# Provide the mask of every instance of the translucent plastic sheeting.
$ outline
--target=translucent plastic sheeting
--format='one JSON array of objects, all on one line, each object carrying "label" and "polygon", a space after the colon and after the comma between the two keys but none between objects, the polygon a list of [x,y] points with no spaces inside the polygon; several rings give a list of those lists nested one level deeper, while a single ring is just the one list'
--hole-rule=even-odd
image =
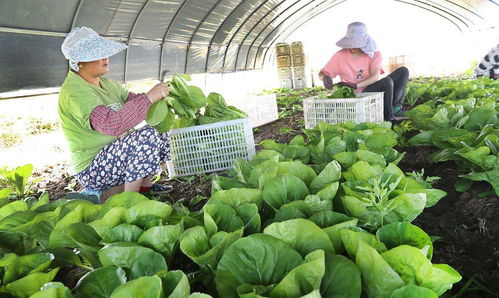
[{"label": "translucent plastic sheeting", "polygon": [[[51,87],[60,86],[68,70],[68,65],[59,49],[64,37],[75,26],[89,26],[103,36],[129,44],[128,49],[111,58],[110,77],[123,81],[153,78],[159,78],[164,71],[194,73],[217,72],[231,72],[237,70],[259,69],[269,61],[275,43],[283,39],[299,26],[333,5],[348,0],[110,0],[0,0],[0,92],[10,91],[25,88]],[[493,16],[490,12],[499,8],[495,0],[393,0],[425,9],[455,23],[459,29],[478,28],[485,22],[482,13]]]},{"label": "translucent plastic sheeting", "polygon": [[60,51],[60,47],[63,37],[52,37],[33,35],[9,33],[4,33],[0,32],[0,92],[15,90],[29,86],[33,88],[52,87],[60,86],[64,79],[67,72],[67,63]]}]

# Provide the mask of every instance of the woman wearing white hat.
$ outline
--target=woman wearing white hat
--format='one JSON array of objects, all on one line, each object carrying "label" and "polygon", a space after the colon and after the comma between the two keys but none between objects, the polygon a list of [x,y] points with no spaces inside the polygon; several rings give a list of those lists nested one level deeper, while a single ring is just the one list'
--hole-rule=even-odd
[{"label": "woman wearing white hat", "polygon": [[330,90],[333,86],[332,79],[339,75],[341,80],[338,86],[348,86],[358,91],[371,92],[384,92],[384,115],[385,121],[395,121],[395,117],[402,117],[403,113],[402,109],[405,89],[407,84],[409,74],[407,67],[401,67],[397,69],[384,78],[380,80],[380,75],[384,73],[381,54],[377,49],[375,42],[367,33],[367,28],[365,24],[360,22],[355,22],[348,25],[347,34],[335,44],[343,49],[335,53],[329,61],[321,70],[319,74],[320,79],[324,81],[324,86]]},{"label": "woman wearing white hat", "polygon": [[61,47],[64,55],[69,61],[71,69],[60,89],[58,111],[61,118],[62,128],[70,148],[73,166],[78,180],[85,189],[105,191],[101,200],[105,200],[108,196],[125,191],[141,192],[152,191],[167,192],[171,187],[151,183],[151,177],[160,171],[160,162],[166,159],[169,152],[169,147],[166,134],[161,135],[153,128],[149,126],[129,133],[134,127],[145,119],[150,105],[164,97],[170,92],[166,83],[158,84],[145,94],[136,94],[128,92],[119,82],[103,77],[109,70],[109,57],[125,49],[125,45],[100,37],[92,28],[80,27],[72,30],[66,37]]}]

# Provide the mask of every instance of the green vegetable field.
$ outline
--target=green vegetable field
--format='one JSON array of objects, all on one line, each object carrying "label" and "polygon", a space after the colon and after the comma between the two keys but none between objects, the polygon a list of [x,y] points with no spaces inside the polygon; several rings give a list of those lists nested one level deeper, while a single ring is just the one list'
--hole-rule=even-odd
[{"label": "green vegetable field", "polygon": [[[498,113],[499,81],[480,78],[476,80],[412,80],[407,92],[409,119],[392,128],[391,123],[364,123],[320,124],[311,130],[303,129],[302,99],[325,91],[320,88],[298,91],[279,89],[268,91],[277,93],[280,119],[254,130],[257,154],[252,161],[237,160],[229,171],[173,179],[174,190],[171,194],[149,197],[136,193],[121,193],[100,204],[66,197],[59,189],[54,196],[53,189],[43,192],[35,187],[41,178],[32,177],[33,166],[1,169],[0,212],[0,297],[246,297],[493,297],[499,295],[499,219],[499,126]],[[171,95],[151,109],[147,121],[160,131],[245,117],[245,113],[227,105],[220,94],[212,93],[206,97],[198,87],[186,85],[186,76],[174,75]]]}]

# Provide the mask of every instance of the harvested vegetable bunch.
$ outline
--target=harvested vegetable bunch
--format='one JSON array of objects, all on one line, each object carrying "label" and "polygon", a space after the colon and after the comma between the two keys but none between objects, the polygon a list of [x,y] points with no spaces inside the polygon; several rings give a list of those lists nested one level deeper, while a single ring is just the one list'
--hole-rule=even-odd
[{"label": "harvested vegetable bunch", "polygon": [[208,105],[205,109],[204,116],[199,116],[199,124],[209,124],[218,122],[231,120],[243,118],[247,117],[247,114],[233,106],[228,106],[225,101],[222,95],[214,92],[213,92],[208,95],[207,102],[208,100]]},{"label": "harvested vegetable bunch", "polygon": [[[193,126],[203,124],[213,123],[247,117],[247,114],[234,107],[227,105],[221,94],[211,92],[207,99],[200,87],[187,85],[186,82],[191,80],[191,76],[184,74],[181,75],[176,73],[173,76],[172,80],[168,82],[170,89],[169,95],[165,98],[153,104],[149,109],[146,121],[150,125],[154,127],[161,133],[165,132],[173,128],[180,128]],[[204,115],[201,114],[201,108],[206,107]]]},{"label": "harvested vegetable bunch", "polygon": [[333,88],[333,92],[329,95],[327,97],[328,99],[347,98],[355,98],[356,96],[353,89],[347,86],[343,86],[339,87],[335,86]]}]

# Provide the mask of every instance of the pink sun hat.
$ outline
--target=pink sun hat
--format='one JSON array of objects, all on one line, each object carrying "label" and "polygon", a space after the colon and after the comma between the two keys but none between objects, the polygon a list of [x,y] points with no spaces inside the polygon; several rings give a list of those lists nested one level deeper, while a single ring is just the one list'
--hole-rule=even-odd
[{"label": "pink sun hat", "polygon": [[372,58],[377,50],[376,44],[372,38],[367,34],[367,27],[364,23],[360,22],[354,22],[348,25],[346,36],[339,40],[336,44],[338,47],[345,48],[360,48],[363,52],[367,54]]}]

